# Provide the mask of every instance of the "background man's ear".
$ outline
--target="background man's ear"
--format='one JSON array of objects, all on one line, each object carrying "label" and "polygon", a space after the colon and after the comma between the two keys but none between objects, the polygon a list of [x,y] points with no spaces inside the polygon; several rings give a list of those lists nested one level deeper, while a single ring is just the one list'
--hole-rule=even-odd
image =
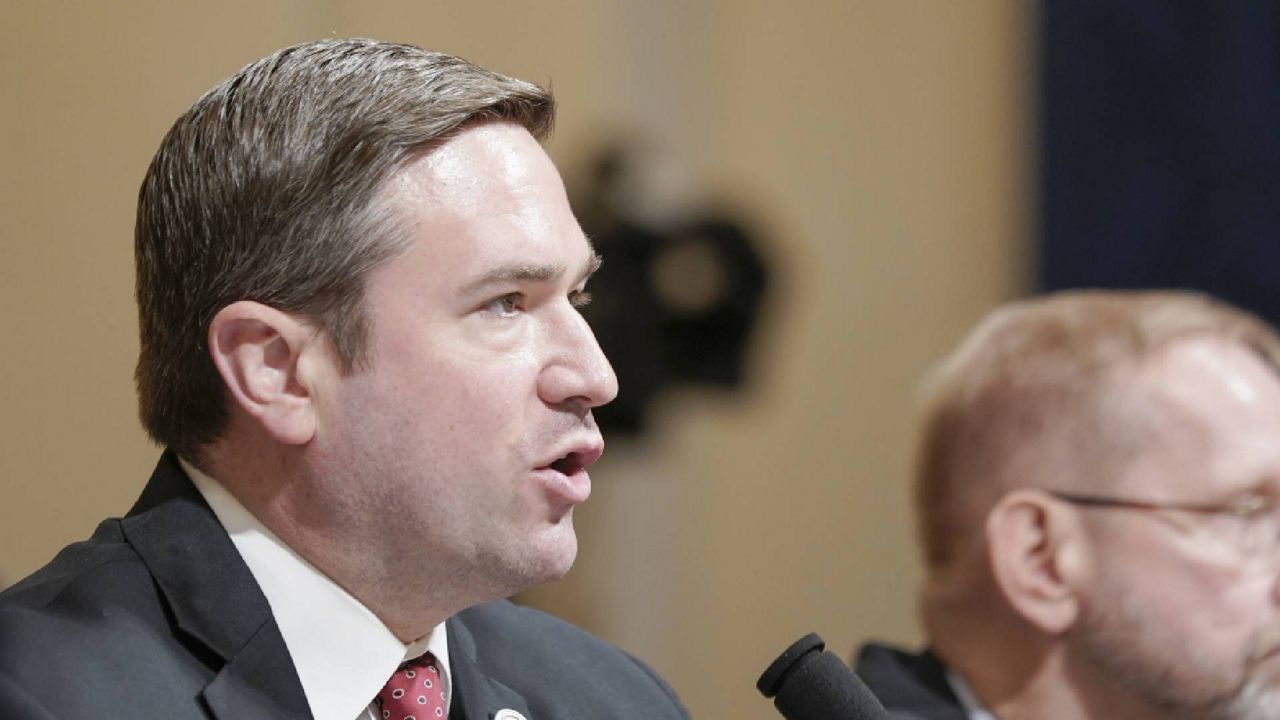
[{"label": "background man's ear", "polygon": [[1080,581],[1084,548],[1079,525],[1066,510],[1041,491],[1023,488],[1006,494],[988,514],[985,525],[988,557],[996,583],[1012,607],[1029,622],[1048,635],[1058,635],[1069,629],[1078,617],[1080,609]]},{"label": "background man's ear", "polygon": [[314,436],[316,428],[315,403],[306,379],[299,376],[299,356],[318,340],[318,334],[312,325],[292,315],[253,301],[239,301],[223,307],[214,317],[209,327],[208,340],[211,356],[234,404],[269,436],[284,444],[304,444]]}]

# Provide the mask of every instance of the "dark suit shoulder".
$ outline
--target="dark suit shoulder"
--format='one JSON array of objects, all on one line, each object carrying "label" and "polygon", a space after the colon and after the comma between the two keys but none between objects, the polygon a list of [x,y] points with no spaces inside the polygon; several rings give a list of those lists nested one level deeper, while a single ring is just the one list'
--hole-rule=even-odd
[{"label": "dark suit shoulder", "polygon": [[103,583],[110,585],[117,584],[114,572],[120,563],[138,562],[138,556],[124,540],[119,519],[108,519],[101,523],[91,538],[65,547],[44,567],[0,593],[0,609],[11,609],[19,607],[30,609],[42,608],[65,600],[66,593],[74,594]]},{"label": "dark suit shoulder", "polygon": [[504,601],[479,605],[460,613],[450,623],[451,656],[461,652],[471,653],[479,671],[524,695],[535,718],[643,718],[647,719],[689,717],[671,687],[642,661],[571,624],[543,612]]},{"label": "dark suit shoulder", "polygon": [[860,648],[856,658],[855,671],[893,716],[902,720],[966,720],[966,713],[951,689],[946,677],[946,668],[937,657],[927,650],[917,654],[880,643],[868,643]]},{"label": "dark suit shoulder", "polygon": [[[0,594],[0,717],[41,717],[21,709],[40,707],[58,717],[92,716],[108,707],[150,708],[174,699],[167,696],[182,684],[179,678],[205,683],[211,671],[183,649],[166,620],[166,610],[149,570],[123,537],[118,519],[104,521],[90,539],[65,547],[49,564]],[[165,686],[146,682],[156,676],[175,680]],[[67,677],[78,678],[74,693],[64,684]]]}]

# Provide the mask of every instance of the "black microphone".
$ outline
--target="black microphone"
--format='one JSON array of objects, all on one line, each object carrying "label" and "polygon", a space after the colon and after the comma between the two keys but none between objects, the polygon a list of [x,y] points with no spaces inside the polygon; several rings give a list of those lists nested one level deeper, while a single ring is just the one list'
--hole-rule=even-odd
[{"label": "black microphone", "polygon": [[757,682],[757,688],[767,698],[773,698],[775,706],[784,718],[791,720],[892,720],[890,715],[866,686],[838,656],[824,650],[826,643],[815,633],[810,633],[791,645],[766,669]]}]

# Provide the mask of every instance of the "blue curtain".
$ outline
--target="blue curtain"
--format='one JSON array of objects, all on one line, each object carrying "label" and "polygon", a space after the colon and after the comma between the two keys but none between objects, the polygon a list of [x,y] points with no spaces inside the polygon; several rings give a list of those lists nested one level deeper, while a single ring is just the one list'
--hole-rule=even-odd
[{"label": "blue curtain", "polygon": [[1043,290],[1070,287],[1189,287],[1208,291],[1280,322],[1280,2],[1100,0],[1081,2],[1043,0],[1041,8],[1041,167],[1043,186],[1038,279]]}]

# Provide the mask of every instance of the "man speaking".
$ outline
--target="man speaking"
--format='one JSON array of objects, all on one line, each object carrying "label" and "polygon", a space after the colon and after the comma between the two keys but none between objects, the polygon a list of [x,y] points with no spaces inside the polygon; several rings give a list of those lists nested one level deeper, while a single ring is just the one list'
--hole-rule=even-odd
[{"label": "man speaking", "polygon": [[559,175],[539,144],[553,122],[553,99],[536,86],[419,48],[361,40],[332,40],[290,47],[252,64],[205,94],[173,125],[151,163],[140,192],[135,234],[141,346],[137,377],[142,423],[166,449],[135,507],[0,596],[0,714],[7,718],[153,717],[176,718],[681,718],[686,714],[669,687],[641,662],[551,617],[496,600],[564,575],[576,556],[572,510],[590,494],[588,471],[604,448],[591,411],[616,395],[615,377],[579,311],[598,260],[570,210]]}]

